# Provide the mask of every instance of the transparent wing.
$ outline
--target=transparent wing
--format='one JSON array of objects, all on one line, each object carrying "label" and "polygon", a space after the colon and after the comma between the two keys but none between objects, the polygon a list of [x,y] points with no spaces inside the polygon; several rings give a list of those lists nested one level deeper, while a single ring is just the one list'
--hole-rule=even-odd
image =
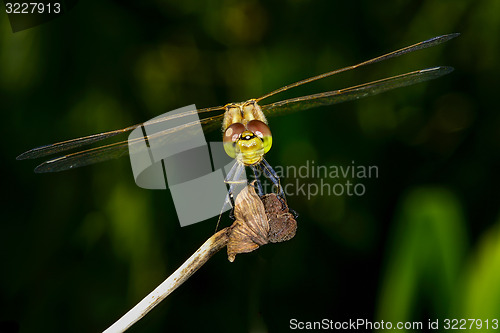
[{"label": "transparent wing", "polygon": [[[77,148],[88,145],[120,134],[129,132],[144,124],[141,123],[121,129],[87,136],[38,147],[34,148],[23,153],[16,157],[17,160],[32,159],[46,156]],[[175,118],[192,115],[192,112],[187,112],[184,114],[178,114],[173,117],[171,116],[166,116],[155,120],[155,123],[160,123],[173,120]],[[223,110],[223,107],[215,107],[197,110],[198,114],[203,114]],[[203,117],[199,116],[201,120]]]},{"label": "transparent wing", "polygon": [[312,77],[290,84],[275,90],[257,99],[258,102],[269,97],[287,90],[318,80],[343,72],[351,70],[371,64],[383,61],[419,50],[435,46],[450,40],[460,35],[459,33],[452,33],[431,38],[391,52],[385,54],[360,63],[338,69]]},{"label": "transparent wing", "polygon": [[321,106],[330,105],[362,98],[378,94],[383,92],[401,87],[407,86],[433,79],[449,73],[454,70],[452,67],[440,66],[411,72],[359,85],[344,89],[326,92],[305,96],[285,100],[262,106],[261,107],[266,114],[270,116],[299,111]]},{"label": "transparent wing", "polygon": [[[127,155],[130,151],[136,151],[144,147],[144,138],[138,138],[133,140],[126,140],[69,154],[46,161],[35,168],[35,173],[57,172],[97,163]],[[138,124],[123,129],[89,136],[35,148],[20,155],[17,159],[23,159],[41,157],[80,147],[124,133],[129,132],[138,127],[142,126],[142,124]],[[198,124],[198,122],[193,122],[168,130],[157,133],[148,137],[148,140],[159,140],[163,137],[170,139],[175,137],[174,134],[181,131]],[[218,114],[218,115],[206,117],[200,120],[203,130],[207,132],[219,127],[224,114]],[[198,113],[221,111],[223,107],[213,108],[199,110]],[[174,120],[169,116],[155,120],[156,123]],[[188,116],[188,113],[175,115],[175,117]]]}]

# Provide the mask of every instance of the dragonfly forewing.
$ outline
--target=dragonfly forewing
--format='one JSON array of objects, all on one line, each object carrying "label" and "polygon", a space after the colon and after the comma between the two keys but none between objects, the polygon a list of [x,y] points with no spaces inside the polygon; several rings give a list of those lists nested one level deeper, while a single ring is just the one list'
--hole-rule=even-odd
[{"label": "dragonfly forewing", "polygon": [[434,79],[440,76],[450,73],[454,69],[451,67],[442,66],[415,71],[352,87],[344,89],[304,96],[281,101],[274,103],[262,106],[263,111],[269,116],[295,112],[300,110],[304,110],[317,107],[330,105],[358,99],[374,95],[394,89]]},{"label": "dragonfly forewing", "polygon": [[[144,124],[142,123],[134,125],[122,129],[110,131],[78,138],[34,148],[23,153],[16,157],[17,160],[32,159],[60,153],[70,150],[78,148],[122,134],[127,133]],[[210,117],[205,115],[206,113],[217,112],[220,114],[225,108],[219,106],[219,107],[206,108],[195,111],[199,114],[202,120],[202,124],[206,125],[206,130],[212,130],[218,126],[209,125],[209,121],[203,121],[207,119],[216,118],[217,116]],[[148,124],[168,122],[178,118],[191,116],[194,113],[190,111],[182,114],[177,114],[173,116],[167,115],[163,117],[159,117],[153,121],[149,121]]]},{"label": "dragonfly forewing", "polygon": [[[170,141],[183,140],[183,135],[189,135],[189,128],[201,124],[204,132],[209,132],[220,127],[223,114],[217,116],[213,116],[202,119],[198,122],[193,122],[168,130],[155,133],[144,138],[138,138],[131,140],[126,140],[69,154],[46,161],[35,168],[36,173],[56,172],[76,168],[109,160],[121,157],[130,153],[137,153],[148,147],[143,143],[146,141],[155,141],[156,144],[161,144],[162,141]],[[78,145],[72,141],[62,149],[66,150],[95,142],[96,140],[89,142],[87,141],[89,137],[79,139]],[[37,149],[49,148],[42,152],[45,155],[61,151],[61,145],[54,144],[54,145],[41,147]],[[126,133],[143,125],[141,123],[122,130],[116,134]],[[106,136],[102,134],[99,141],[117,134]],[[162,118],[161,121],[167,121],[172,120],[167,118]],[[203,112],[207,109],[199,110]],[[58,148],[50,147],[55,146]]]},{"label": "dragonfly forewing", "polygon": [[299,81],[282,87],[262,96],[255,100],[259,101],[292,88],[296,87],[315,81],[341,73],[347,71],[386,60],[419,50],[438,45],[456,37],[460,35],[458,32],[450,34],[434,37],[430,39],[399,49],[354,65],[348,66],[325,73]]}]

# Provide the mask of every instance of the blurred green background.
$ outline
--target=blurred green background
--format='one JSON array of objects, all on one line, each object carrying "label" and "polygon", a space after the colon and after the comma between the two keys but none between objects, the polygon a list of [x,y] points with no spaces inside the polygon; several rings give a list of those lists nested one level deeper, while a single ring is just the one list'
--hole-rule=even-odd
[{"label": "blurred green background", "polygon": [[[500,213],[498,186],[500,182],[500,115],[497,104],[500,72],[500,2],[496,0],[357,1],[226,1],[81,1],[67,14],[46,24],[13,34],[6,15],[0,14],[0,107],[2,111],[2,215],[0,246],[0,324],[4,331],[37,332],[100,332],[111,324],[168,276],[214,232],[216,219],[183,228],[179,226],[169,191],[147,191],[135,186],[128,157],[57,174],[33,174],[38,161],[15,161],[16,155],[36,146],[127,126],[188,104],[207,107],[255,97],[289,83],[364,60],[437,35],[460,31],[460,37],[442,45],[363,68],[284,93],[283,98],[330,90],[427,67],[449,64],[456,71],[435,81],[396,90],[370,98],[269,119],[275,143],[267,158],[271,165],[304,165],[308,160],[325,166],[377,165],[380,177],[362,180],[367,189],[364,196],[288,196],[289,205],[299,213],[297,237],[283,244],[268,245],[229,264],[225,253],[219,253],[166,300],[132,328],[129,332],[280,332],[289,330],[289,320],[347,320],[422,321],[450,318],[500,319]],[[320,182],[314,178],[302,180],[305,184]],[[217,130],[208,140],[218,140]],[[222,226],[231,224],[226,215]]]}]

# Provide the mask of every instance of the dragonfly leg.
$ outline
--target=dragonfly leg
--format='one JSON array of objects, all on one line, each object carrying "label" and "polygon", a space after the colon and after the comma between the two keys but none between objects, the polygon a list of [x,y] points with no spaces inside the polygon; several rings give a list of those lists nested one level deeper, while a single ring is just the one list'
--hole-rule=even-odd
[{"label": "dragonfly leg", "polygon": [[[235,208],[234,194],[238,186],[246,186],[247,182],[245,172],[245,167],[243,164],[236,162],[232,167],[225,178],[224,182],[229,185],[228,193],[227,193],[225,201],[224,200],[223,210],[225,209],[227,204],[230,204],[233,209]],[[232,209],[230,215],[231,218],[235,218]]]},{"label": "dragonfly leg", "polygon": [[259,165],[259,166],[263,171],[265,175],[273,184],[276,188],[276,190],[278,198],[282,204],[284,210],[287,206],[285,194],[281,185],[279,177],[275,171],[268,162],[264,159],[263,159]]},{"label": "dragonfly leg", "polygon": [[297,219],[299,216],[299,214],[294,210],[290,208],[289,207],[288,212],[291,213],[294,217],[294,219]]},{"label": "dragonfly leg", "polygon": [[285,199],[285,195],[282,187],[281,186],[279,177],[275,171],[268,162],[264,159],[263,159],[259,166],[263,171],[265,175],[273,184],[276,187],[277,191],[277,195],[283,199]]},{"label": "dragonfly leg", "polygon": [[262,189],[262,184],[259,178],[258,173],[257,166],[253,165],[252,164],[251,168],[254,174],[255,181],[253,182],[252,183],[252,184],[256,190],[257,195],[261,198],[264,194],[263,187]]}]

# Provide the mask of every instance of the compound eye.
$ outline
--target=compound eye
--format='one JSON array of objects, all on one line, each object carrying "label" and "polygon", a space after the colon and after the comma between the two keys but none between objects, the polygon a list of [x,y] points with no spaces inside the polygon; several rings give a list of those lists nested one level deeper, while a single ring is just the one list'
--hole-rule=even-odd
[{"label": "compound eye", "polygon": [[225,131],[223,137],[223,141],[224,149],[231,158],[235,158],[237,154],[237,150],[236,143],[241,136],[242,133],[246,130],[244,125],[240,123],[234,123],[228,127]]},{"label": "compound eye", "polygon": [[272,145],[272,136],[271,132],[269,128],[264,122],[257,120],[252,120],[247,123],[247,129],[252,132],[263,141],[264,145],[264,152],[267,153],[270,149]]},{"label": "compound eye", "polygon": [[224,143],[235,142],[238,140],[241,135],[245,130],[245,128],[243,124],[239,123],[234,123],[228,127],[225,131],[224,135],[223,140]]},{"label": "compound eye", "polygon": [[271,132],[269,128],[264,122],[257,120],[252,120],[247,123],[247,129],[262,139],[267,136],[271,136]]}]

